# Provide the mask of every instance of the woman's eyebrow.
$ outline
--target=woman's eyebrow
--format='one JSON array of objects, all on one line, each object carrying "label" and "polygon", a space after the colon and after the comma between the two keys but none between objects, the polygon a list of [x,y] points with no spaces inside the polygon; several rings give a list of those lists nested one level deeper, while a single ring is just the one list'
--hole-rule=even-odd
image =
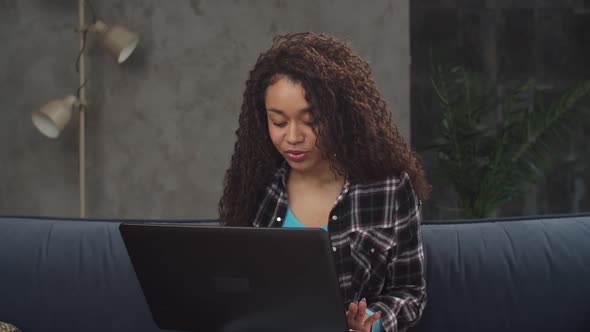
[{"label": "woman's eyebrow", "polygon": [[284,115],[284,112],[281,110],[273,108],[268,108],[267,111],[269,112],[276,113],[282,115]]},{"label": "woman's eyebrow", "polygon": [[[301,109],[296,113],[298,113],[302,114],[307,113],[311,113],[313,106],[308,106],[308,107]],[[273,108],[268,108],[267,111],[269,112],[276,113],[281,115],[285,115],[285,112],[279,109]]]}]

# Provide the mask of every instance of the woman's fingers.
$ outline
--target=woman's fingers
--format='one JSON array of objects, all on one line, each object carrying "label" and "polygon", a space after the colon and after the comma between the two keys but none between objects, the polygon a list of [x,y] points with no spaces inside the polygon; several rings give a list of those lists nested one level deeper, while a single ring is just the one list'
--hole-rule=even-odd
[{"label": "woman's fingers", "polygon": [[377,320],[381,318],[381,312],[377,312],[369,316],[366,314],[367,304],[364,299],[359,302],[352,302],[350,303],[346,312],[347,320],[351,331],[369,331],[371,327]]},{"label": "woman's fingers", "polygon": [[348,312],[348,317],[354,319],[356,316],[358,309],[358,307],[356,303],[355,302],[351,302],[349,305]]},{"label": "woman's fingers", "polygon": [[360,322],[363,322],[366,315],[366,311],[367,305],[366,300],[363,298],[358,304],[358,309],[356,313],[355,319]]},{"label": "woman's fingers", "polygon": [[375,322],[381,318],[381,312],[379,311],[370,316],[365,320],[364,325],[366,327],[372,326]]}]

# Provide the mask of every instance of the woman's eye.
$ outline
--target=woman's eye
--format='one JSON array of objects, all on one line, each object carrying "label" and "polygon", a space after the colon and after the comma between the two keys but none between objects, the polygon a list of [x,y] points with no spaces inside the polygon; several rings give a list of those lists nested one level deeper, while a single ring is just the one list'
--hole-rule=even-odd
[{"label": "woman's eye", "polygon": [[286,122],[282,122],[278,123],[277,122],[273,122],[273,125],[278,127],[282,127],[281,128],[286,126]]}]

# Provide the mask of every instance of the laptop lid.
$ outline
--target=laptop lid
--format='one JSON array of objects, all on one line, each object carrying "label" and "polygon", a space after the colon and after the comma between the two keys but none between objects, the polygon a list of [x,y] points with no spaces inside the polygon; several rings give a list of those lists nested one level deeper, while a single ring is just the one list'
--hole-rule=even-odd
[{"label": "laptop lid", "polygon": [[155,322],[160,328],[184,331],[230,332],[259,331],[305,331],[338,332],[348,331],[345,315],[345,308],[340,291],[327,232],[321,229],[241,228],[214,226],[122,223],[120,230],[132,263]]}]

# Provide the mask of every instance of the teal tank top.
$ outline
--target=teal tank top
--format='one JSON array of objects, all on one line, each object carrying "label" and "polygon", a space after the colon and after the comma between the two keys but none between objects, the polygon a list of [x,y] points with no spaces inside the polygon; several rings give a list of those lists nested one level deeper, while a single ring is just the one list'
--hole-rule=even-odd
[{"label": "teal tank top", "polygon": [[[294,215],[289,207],[287,210],[282,227],[287,228],[305,228],[306,226],[299,221]],[[371,332],[383,332],[381,321],[379,318],[372,326]],[[366,309],[367,315],[371,315],[374,313],[370,309]],[[327,224],[326,224],[319,227],[327,231]]]}]

